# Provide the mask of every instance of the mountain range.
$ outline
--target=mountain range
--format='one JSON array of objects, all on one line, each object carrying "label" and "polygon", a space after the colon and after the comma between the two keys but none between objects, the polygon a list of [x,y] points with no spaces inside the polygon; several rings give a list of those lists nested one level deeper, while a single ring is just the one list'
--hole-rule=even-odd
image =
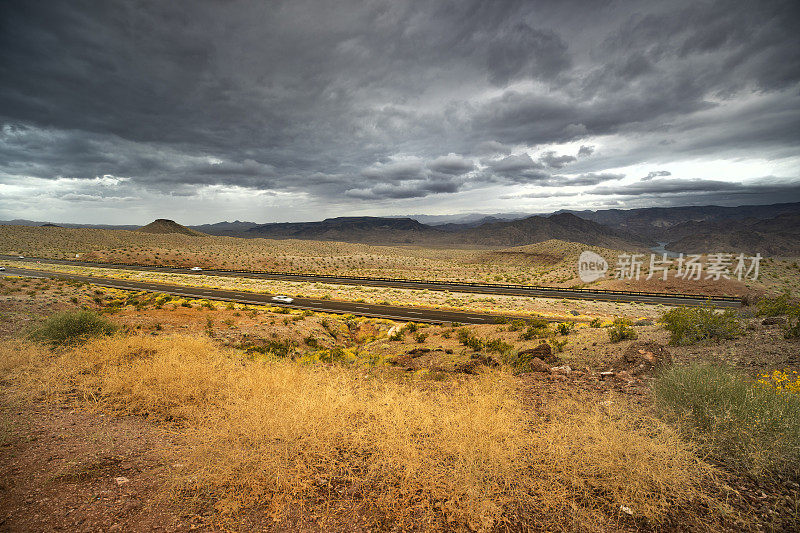
[{"label": "mountain range", "polygon": [[[657,243],[665,243],[668,250],[687,253],[710,253],[721,251],[800,256],[800,203],[730,207],[712,206],[564,211],[548,215],[525,216],[518,213],[491,215],[480,214],[427,216],[428,224],[411,217],[336,217],[314,222],[269,223],[265,224],[238,220],[185,227],[167,219],[159,219],[137,230],[152,233],[180,233],[190,235],[210,235],[253,238],[325,240],[389,245],[462,246],[496,247],[526,245],[553,239],[626,250],[649,248]],[[138,229],[130,225],[95,225],[62,223],[62,227],[91,227],[99,229]],[[55,224],[16,219],[1,224],[38,226]]]}]

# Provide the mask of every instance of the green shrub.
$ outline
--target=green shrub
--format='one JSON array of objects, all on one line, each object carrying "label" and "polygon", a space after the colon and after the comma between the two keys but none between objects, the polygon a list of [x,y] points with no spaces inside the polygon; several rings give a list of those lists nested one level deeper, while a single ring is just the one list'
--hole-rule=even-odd
[{"label": "green shrub", "polygon": [[475,351],[481,351],[484,347],[484,342],[482,339],[473,336],[468,340],[467,346],[471,349]]},{"label": "green shrub", "polygon": [[555,351],[555,352],[560,353],[564,351],[564,348],[567,343],[567,339],[564,339],[560,341],[555,339],[552,339],[551,343]]},{"label": "green shrub", "polygon": [[32,329],[29,334],[33,340],[54,345],[62,345],[77,344],[85,341],[92,337],[112,334],[118,329],[116,325],[94,312],[86,310],[55,313],[48,318],[40,325]]},{"label": "green shrub", "polygon": [[665,312],[660,321],[665,324],[665,328],[671,333],[670,344],[677,345],[686,345],[709,339],[720,340],[738,338],[742,333],[742,327],[734,311],[729,310],[719,313],[712,308],[691,308],[681,307]]},{"label": "green shrub", "polygon": [[575,323],[571,322],[560,322],[556,328],[557,332],[561,335],[569,335],[569,333],[575,329]]},{"label": "green shrub", "polygon": [[751,381],[724,367],[701,365],[686,367],[669,367],[657,377],[653,389],[657,408],[663,417],[676,423],[685,435],[697,442],[705,453],[732,469],[760,476],[779,474],[794,477],[800,476],[800,395],[778,391]]},{"label": "green shrub", "polygon": [[519,336],[523,340],[531,340],[535,338],[539,338],[548,336],[550,332],[549,323],[547,320],[535,318],[529,321],[526,330]]},{"label": "green shrub", "polygon": [[504,342],[500,339],[494,339],[487,342],[486,345],[487,350],[500,354],[509,352],[513,347],[509,344]]},{"label": "green shrub", "polygon": [[762,298],[756,303],[758,316],[772,317],[790,314],[799,306],[790,299],[789,293],[784,293],[776,298]]},{"label": "green shrub", "polygon": [[420,332],[415,335],[415,339],[417,343],[424,343],[428,336],[428,334],[423,332]]},{"label": "green shrub", "polygon": [[609,339],[613,343],[620,342],[624,340],[632,340],[638,337],[637,333],[632,328],[629,320],[622,318],[616,318],[608,330]]},{"label": "green shrub", "polygon": [[419,325],[413,322],[409,322],[403,326],[403,329],[408,332],[413,334],[414,333],[419,329]]},{"label": "green shrub", "polygon": [[519,331],[525,328],[525,321],[521,319],[516,319],[511,321],[508,330],[511,331]]},{"label": "green shrub", "polygon": [[603,322],[602,319],[598,318],[594,318],[588,325],[592,328],[599,328],[601,327]]}]

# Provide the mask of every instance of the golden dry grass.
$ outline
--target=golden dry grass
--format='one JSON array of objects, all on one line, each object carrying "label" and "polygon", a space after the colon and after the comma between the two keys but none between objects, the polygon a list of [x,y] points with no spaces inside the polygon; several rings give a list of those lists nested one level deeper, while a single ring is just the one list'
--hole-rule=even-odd
[{"label": "golden dry grass", "polygon": [[[0,342],[2,378],[24,394],[36,392],[55,402],[74,398],[117,413],[144,415],[177,428],[186,445],[170,451],[183,466],[175,484],[179,497],[214,506],[220,518],[235,523],[240,514],[256,508],[281,521],[293,507],[325,514],[335,508],[343,516],[368,516],[377,525],[394,524],[402,528],[486,530],[503,526],[566,530],[609,530],[624,524],[655,527],[676,516],[691,520],[698,505],[714,505],[702,489],[713,473],[672,430],[622,400],[600,403],[567,400],[553,404],[544,416],[527,409],[512,377],[494,371],[470,380],[433,385],[406,384],[350,367],[302,365],[285,360],[247,360],[235,351],[217,347],[205,338],[117,336],[93,341],[83,347],[51,353],[41,347],[15,341]],[[622,505],[632,511],[632,518],[620,511]]]}]

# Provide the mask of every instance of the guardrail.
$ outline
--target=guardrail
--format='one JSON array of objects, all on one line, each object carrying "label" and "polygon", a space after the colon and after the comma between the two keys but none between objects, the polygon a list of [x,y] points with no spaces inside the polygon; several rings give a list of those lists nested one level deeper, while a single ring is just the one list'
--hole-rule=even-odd
[{"label": "guardrail", "polygon": [[[253,271],[215,268],[201,271],[207,273],[219,272],[223,273],[244,274],[301,278],[319,278],[355,281],[365,281],[402,284],[407,284],[473,287],[491,289],[508,289],[535,292],[550,291],[568,293],[579,293],[589,295],[595,294],[599,296],[615,295],[636,296],[664,298],[735,302],[741,302],[741,296],[716,296],[700,294],[665,293],[583,288],[569,288],[534,285],[500,284],[439,280],[410,279],[352,276],[328,274],[298,273],[274,271]],[[142,265],[126,263],[91,261],[92,260],[77,261],[62,259],[53,259],[37,257],[26,257],[25,259],[43,260],[68,264],[87,263],[100,266],[109,265],[124,267],[143,268],[155,270],[174,269],[188,270],[188,267],[170,266]],[[5,257],[16,259],[10,256]]]}]

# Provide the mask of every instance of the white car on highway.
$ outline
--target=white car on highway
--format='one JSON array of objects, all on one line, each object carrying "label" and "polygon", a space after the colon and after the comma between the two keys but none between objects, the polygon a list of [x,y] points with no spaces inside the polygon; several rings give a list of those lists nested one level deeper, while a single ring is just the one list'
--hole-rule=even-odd
[{"label": "white car on highway", "polygon": [[193,267],[189,270],[194,271],[202,271],[202,268],[200,267]]},{"label": "white car on highway", "polygon": [[0,271],[4,271],[7,269],[3,266],[0,266]]},{"label": "white car on highway", "polygon": [[280,302],[289,304],[293,302],[293,298],[286,296],[282,295],[278,295],[271,298],[272,301]]}]

